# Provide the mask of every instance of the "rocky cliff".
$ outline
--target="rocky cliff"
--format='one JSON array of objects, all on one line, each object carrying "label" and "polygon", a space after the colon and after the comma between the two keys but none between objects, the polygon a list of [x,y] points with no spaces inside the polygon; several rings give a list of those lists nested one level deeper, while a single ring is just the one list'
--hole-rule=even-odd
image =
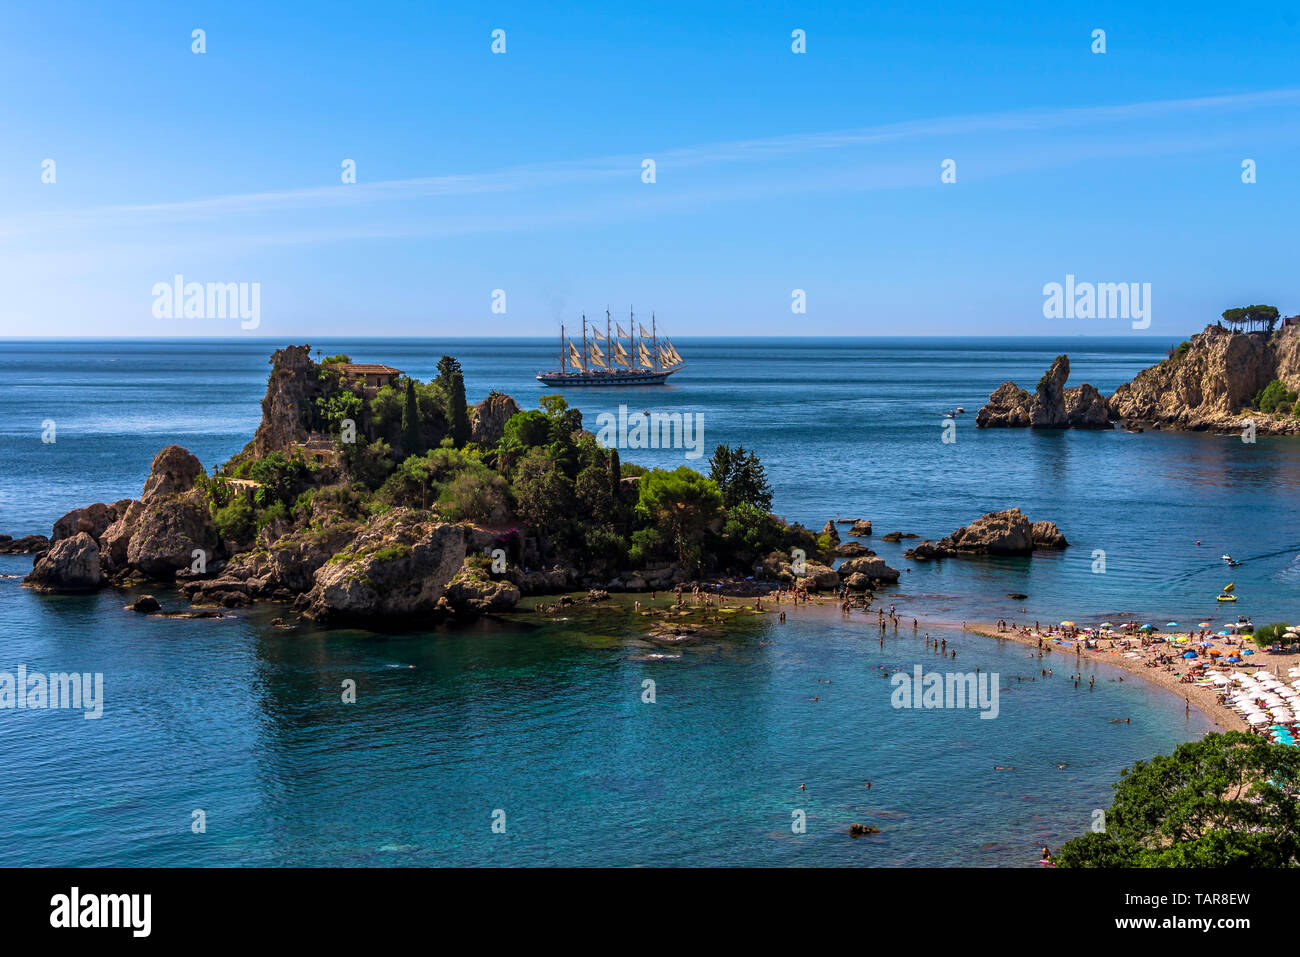
[{"label": "rocky cliff", "polygon": [[1191,339],[1189,347],[1157,365],[1147,369],[1116,390],[1109,403],[1119,416],[1128,421],[1181,429],[1238,431],[1249,420],[1254,421],[1258,433],[1296,433],[1299,422],[1290,417],[1265,415],[1249,408],[1257,393],[1275,378],[1280,378],[1292,388],[1300,387],[1300,329],[1290,326],[1272,334],[1230,332],[1215,323]]},{"label": "rocky cliff", "polygon": [[289,346],[274,352],[270,361],[272,372],[268,380],[267,392],[261,403],[262,420],[247,451],[256,459],[274,451],[286,451],[310,438],[303,421],[303,411],[322,391],[310,353],[310,345]]}]

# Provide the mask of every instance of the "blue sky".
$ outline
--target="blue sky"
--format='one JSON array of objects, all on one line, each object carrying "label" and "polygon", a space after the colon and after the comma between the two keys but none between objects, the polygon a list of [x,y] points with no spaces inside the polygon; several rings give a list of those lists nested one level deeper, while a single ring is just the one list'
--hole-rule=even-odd
[{"label": "blue sky", "polygon": [[[241,3],[50,4],[0,7],[0,335],[164,336],[552,335],[560,318],[651,308],[673,335],[1128,334],[1126,319],[1044,319],[1042,286],[1074,274],[1080,281],[1152,283],[1152,335],[1194,332],[1228,306],[1264,301],[1300,313],[1295,227],[1300,218],[1300,5],[1174,4],[1139,13],[1126,4],[714,4],[596,4]],[[153,286],[180,273],[186,281],[260,283],[260,327],[246,333],[230,318],[155,318]],[[806,290],[807,314],[791,313],[792,289]],[[791,52],[791,30],[806,30],[807,53]],[[1244,158],[1256,160],[1258,182],[1241,183]],[[356,161],[357,183],[341,183],[342,160]],[[940,183],[943,160],[956,160],[956,183]],[[506,53],[491,53],[492,30],[506,31]],[[491,312],[493,289],[506,291],[506,314]],[[191,52],[193,29],[206,30],[206,53]],[[1106,53],[1092,53],[1092,30],[1106,30]],[[656,160],[656,183],[642,183],[643,159]],[[41,182],[43,159],[55,160],[55,183]]]}]

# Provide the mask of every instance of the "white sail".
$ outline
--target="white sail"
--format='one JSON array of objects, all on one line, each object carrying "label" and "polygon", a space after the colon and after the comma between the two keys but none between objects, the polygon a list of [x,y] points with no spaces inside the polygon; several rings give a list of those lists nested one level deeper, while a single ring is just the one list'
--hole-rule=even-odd
[{"label": "white sail", "polygon": [[654,365],[648,349],[643,341],[638,343],[638,362],[645,368],[653,368]]},{"label": "white sail", "polygon": [[569,346],[569,360],[572,366],[580,369],[583,365],[581,354],[570,339],[568,346]]},{"label": "white sail", "polygon": [[593,328],[592,334],[596,340],[605,340],[606,336],[597,330]]},{"label": "white sail", "polygon": [[616,364],[630,368],[631,366],[628,354],[621,343],[616,340],[614,343],[611,355],[612,361]]},{"label": "white sail", "polygon": [[646,331],[643,324],[638,324],[640,327],[640,335],[645,338],[651,338],[652,334]]}]

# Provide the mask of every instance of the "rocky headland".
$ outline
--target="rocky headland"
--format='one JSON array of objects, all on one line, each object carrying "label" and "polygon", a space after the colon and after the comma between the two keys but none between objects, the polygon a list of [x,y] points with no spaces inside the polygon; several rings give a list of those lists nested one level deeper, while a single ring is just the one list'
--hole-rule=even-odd
[{"label": "rocky headland", "polygon": [[1258,435],[1300,435],[1300,420],[1293,401],[1269,408],[1259,408],[1260,395],[1276,380],[1284,390],[1300,391],[1300,327],[1290,325],[1271,333],[1233,331],[1213,323],[1174,350],[1168,359],[1143,371],[1107,398],[1089,383],[1067,389],[1069,357],[1059,355],[1031,393],[1008,380],[996,389],[975,417],[979,428],[1111,429],[1119,425],[1128,430],[1157,429],[1239,432],[1252,424]]}]

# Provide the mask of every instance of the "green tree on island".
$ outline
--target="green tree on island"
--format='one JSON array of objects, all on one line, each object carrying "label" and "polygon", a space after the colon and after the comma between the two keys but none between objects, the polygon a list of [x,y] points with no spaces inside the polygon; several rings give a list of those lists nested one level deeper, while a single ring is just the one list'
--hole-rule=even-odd
[{"label": "green tree on island", "polygon": [[699,544],[711,524],[720,517],[724,497],[715,482],[684,465],[673,471],[654,469],[643,476],[639,483],[639,497],[636,509],[638,516],[659,531],[675,552],[677,560],[685,566],[698,566],[700,561]]},{"label": "green tree on island", "polygon": [[1115,868],[1128,867],[1291,867],[1300,862],[1300,749],[1277,745],[1255,735],[1236,731],[1209,734],[1202,740],[1181,745],[1170,755],[1159,755],[1122,772],[1112,807],[1105,814],[1104,829],[1067,841],[1055,859],[1058,866]]},{"label": "green tree on island", "polygon": [[773,496],[773,492],[767,480],[765,471],[756,454],[745,450],[742,446],[732,449],[728,445],[719,444],[710,460],[710,478],[720,489],[725,507],[730,508],[740,504],[752,505],[764,511],[770,510]]}]

